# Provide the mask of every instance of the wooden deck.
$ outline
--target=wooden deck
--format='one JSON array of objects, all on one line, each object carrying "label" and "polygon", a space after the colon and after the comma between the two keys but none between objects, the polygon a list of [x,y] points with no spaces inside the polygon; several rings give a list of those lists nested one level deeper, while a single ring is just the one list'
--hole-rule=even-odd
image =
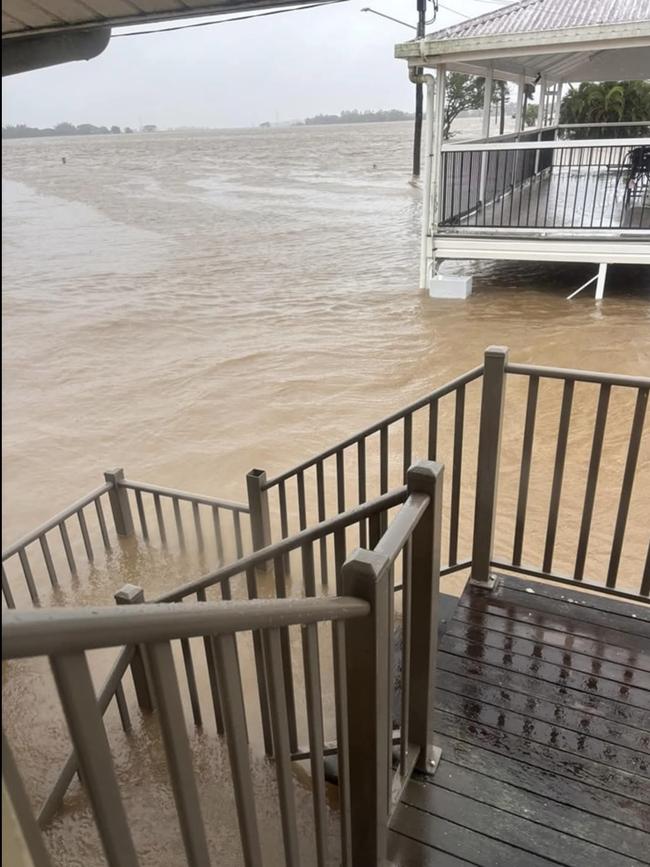
[{"label": "wooden deck", "polygon": [[444,753],[435,777],[411,779],[392,818],[389,857],[393,865],[433,867],[540,867],[544,865],[570,865],[574,867],[629,867],[650,863],[650,607],[620,602],[550,585],[506,577],[494,593],[468,586],[441,637],[438,656],[437,741]]}]

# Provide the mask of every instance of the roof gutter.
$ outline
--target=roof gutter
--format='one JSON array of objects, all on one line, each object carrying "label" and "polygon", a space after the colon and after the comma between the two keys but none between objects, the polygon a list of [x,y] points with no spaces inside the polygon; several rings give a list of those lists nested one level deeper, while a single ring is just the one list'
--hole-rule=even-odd
[{"label": "roof gutter", "polygon": [[39,35],[17,36],[2,39],[2,77],[73,61],[90,60],[104,51],[110,41],[111,27],[105,27],[65,32],[56,32]]}]

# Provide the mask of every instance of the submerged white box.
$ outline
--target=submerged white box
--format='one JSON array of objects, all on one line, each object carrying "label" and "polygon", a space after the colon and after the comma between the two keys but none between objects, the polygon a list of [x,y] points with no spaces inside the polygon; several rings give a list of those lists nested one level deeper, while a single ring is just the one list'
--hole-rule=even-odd
[{"label": "submerged white box", "polygon": [[430,278],[429,287],[429,294],[431,298],[448,299],[466,299],[472,292],[472,276],[465,276],[438,274]]}]

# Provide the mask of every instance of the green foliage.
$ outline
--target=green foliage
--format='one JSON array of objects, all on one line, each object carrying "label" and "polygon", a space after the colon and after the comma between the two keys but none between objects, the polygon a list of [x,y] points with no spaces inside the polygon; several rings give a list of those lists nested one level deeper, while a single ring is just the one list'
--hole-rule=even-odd
[{"label": "green foliage", "polygon": [[535,104],[526,106],[525,122],[525,126],[528,127],[536,126],[539,112],[539,106]]},{"label": "green foliage", "polygon": [[[577,88],[572,85],[562,100],[560,111],[560,124],[585,124],[639,122],[647,121],[650,126],[650,81],[606,81],[604,82],[583,82]],[[647,128],[639,127],[617,132],[615,137],[645,135]],[[612,133],[605,128],[595,128],[586,135],[581,131],[581,137],[606,137]]]},{"label": "green foliage", "polygon": [[462,111],[482,108],[484,97],[484,79],[480,77],[467,75],[460,73],[448,73],[446,81],[446,95],[443,126],[443,135],[445,139],[449,138],[451,127],[454,120]]}]

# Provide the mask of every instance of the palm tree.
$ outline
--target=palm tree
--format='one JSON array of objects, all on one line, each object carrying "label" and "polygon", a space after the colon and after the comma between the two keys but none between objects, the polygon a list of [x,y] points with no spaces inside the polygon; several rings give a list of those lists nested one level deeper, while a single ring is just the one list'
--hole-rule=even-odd
[{"label": "palm tree", "polygon": [[[650,82],[644,81],[583,82],[577,88],[572,85],[562,101],[560,115],[560,124],[583,124],[645,122],[650,126]],[[646,130],[642,127],[632,127],[624,131],[618,132],[618,137],[625,135],[634,136],[643,135]],[[587,137],[603,137],[608,135],[607,128],[592,128]]]}]

